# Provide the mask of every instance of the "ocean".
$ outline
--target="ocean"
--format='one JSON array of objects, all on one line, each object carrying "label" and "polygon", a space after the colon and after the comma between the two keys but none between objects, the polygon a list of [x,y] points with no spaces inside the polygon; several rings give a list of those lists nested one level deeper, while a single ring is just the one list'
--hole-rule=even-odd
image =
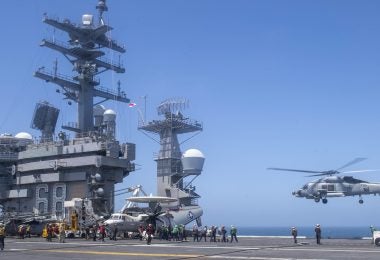
[{"label": "ocean", "polygon": [[[321,226],[322,230],[322,237],[325,238],[337,239],[341,238],[350,239],[356,239],[367,238],[371,237],[371,232],[369,227],[327,227]],[[280,236],[291,237],[291,227],[241,227],[237,226],[238,232],[238,236]],[[304,237],[311,238],[315,237],[314,227],[297,227],[299,237]]]}]

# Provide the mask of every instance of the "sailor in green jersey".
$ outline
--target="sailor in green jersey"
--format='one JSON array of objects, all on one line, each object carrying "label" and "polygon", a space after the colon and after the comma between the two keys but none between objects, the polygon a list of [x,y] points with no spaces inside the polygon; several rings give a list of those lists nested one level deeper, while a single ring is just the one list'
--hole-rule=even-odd
[{"label": "sailor in green jersey", "polygon": [[231,240],[230,243],[234,242],[233,241],[233,238],[235,238],[236,242],[238,242],[237,235],[237,231],[236,227],[232,225],[230,231]]}]

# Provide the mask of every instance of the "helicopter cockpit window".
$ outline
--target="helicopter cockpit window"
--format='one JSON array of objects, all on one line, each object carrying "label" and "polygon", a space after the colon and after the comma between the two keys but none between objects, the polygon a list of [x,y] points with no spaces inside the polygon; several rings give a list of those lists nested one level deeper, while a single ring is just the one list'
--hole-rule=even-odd
[{"label": "helicopter cockpit window", "polygon": [[307,190],[308,189],[308,185],[307,184],[302,187],[303,190]]}]

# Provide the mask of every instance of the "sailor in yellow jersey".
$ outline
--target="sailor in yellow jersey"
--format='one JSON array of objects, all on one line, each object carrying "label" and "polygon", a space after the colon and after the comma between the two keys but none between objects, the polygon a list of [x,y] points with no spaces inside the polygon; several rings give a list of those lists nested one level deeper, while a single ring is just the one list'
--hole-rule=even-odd
[{"label": "sailor in yellow jersey", "polygon": [[1,252],[4,248],[4,244],[5,232],[5,228],[3,223],[0,223],[0,246]]}]

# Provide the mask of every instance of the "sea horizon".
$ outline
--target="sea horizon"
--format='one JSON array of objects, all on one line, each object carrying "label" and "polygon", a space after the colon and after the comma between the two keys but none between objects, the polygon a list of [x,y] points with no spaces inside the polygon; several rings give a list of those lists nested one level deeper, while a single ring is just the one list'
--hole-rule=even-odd
[{"label": "sea horizon", "polygon": [[[322,237],[329,239],[337,239],[341,238],[348,239],[355,239],[370,238],[372,235],[369,226],[322,226]],[[237,227],[238,231],[238,235],[243,236],[258,236],[291,237],[291,227],[278,226],[274,227],[257,227],[253,226],[249,227],[245,226]],[[315,235],[314,226],[299,226],[295,228],[297,228],[299,237],[313,238]]]}]

